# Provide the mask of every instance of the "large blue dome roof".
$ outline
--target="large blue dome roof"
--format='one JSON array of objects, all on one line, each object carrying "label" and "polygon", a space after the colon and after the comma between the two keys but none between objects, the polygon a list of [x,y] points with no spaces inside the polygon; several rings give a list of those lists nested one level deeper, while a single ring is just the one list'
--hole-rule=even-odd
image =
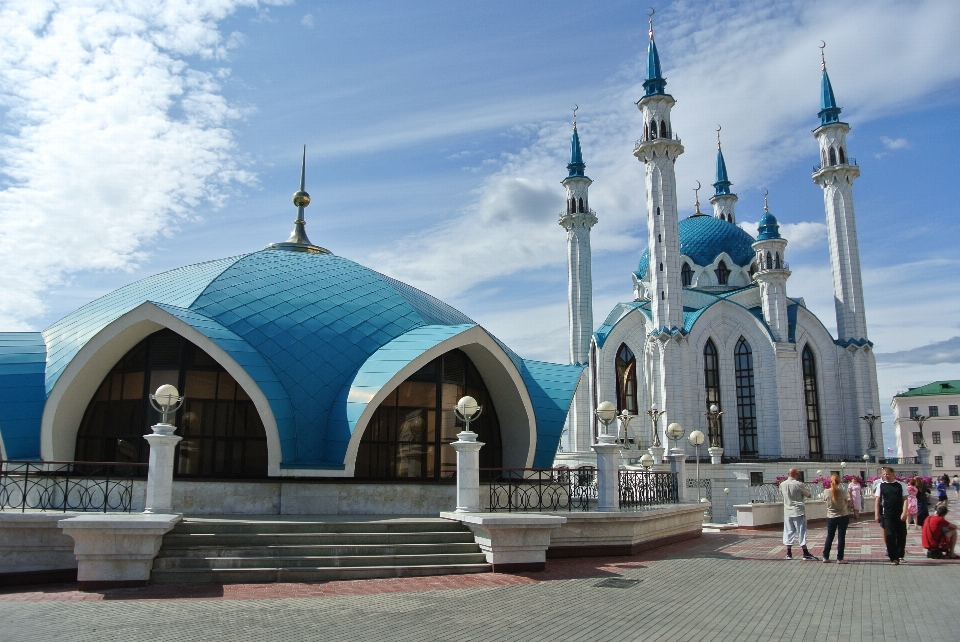
[{"label": "large blue dome roof", "polygon": [[[752,245],[755,241],[753,237],[736,225],[712,216],[703,215],[690,217],[679,221],[680,254],[687,256],[700,266],[709,266],[723,251],[739,266],[747,266],[753,259],[755,254]],[[636,274],[641,279],[645,277],[649,262],[649,247],[641,255]]]}]

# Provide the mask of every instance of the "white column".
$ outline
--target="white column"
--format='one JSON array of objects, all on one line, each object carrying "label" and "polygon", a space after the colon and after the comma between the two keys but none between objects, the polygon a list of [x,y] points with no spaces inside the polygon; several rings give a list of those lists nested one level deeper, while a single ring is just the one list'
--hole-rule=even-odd
[{"label": "white column", "polygon": [[671,464],[671,471],[677,473],[678,489],[678,497],[681,502],[687,499],[685,495],[686,479],[686,454],[681,451],[679,452],[673,452],[670,454]]},{"label": "white column", "polygon": [[598,442],[591,447],[597,454],[597,465],[598,511],[606,512],[619,510],[619,446],[614,435],[603,434],[598,437]]},{"label": "white column", "polygon": [[479,451],[484,444],[477,441],[477,434],[471,431],[463,431],[458,434],[458,441],[450,444],[457,453],[457,502],[456,513],[481,512],[479,477]]},{"label": "white column", "polygon": [[176,426],[162,423],[152,426],[153,434],[144,436],[150,445],[148,476],[146,491],[145,513],[172,513],[172,476],[175,452],[175,448],[182,438],[173,434]]}]

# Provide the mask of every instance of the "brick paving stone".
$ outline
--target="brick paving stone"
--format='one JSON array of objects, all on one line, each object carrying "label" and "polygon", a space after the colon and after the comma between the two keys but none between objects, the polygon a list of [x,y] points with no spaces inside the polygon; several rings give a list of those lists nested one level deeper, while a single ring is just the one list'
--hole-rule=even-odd
[{"label": "brick paving stone", "polygon": [[[960,640],[960,612],[942,596],[960,595],[960,563],[925,559],[916,531],[909,534],[906,564],[894,568],[885,558],[881,532],[876,524],[860,522],[848,531],[847,566],[784,560],[779,531],[725,532],[627,557],[549,560],[545,573],[487,574],[296,584],[202,585],[160,585],[84,593],[69,585],[0,590],[0,640],[7,642],[139,641],[192,640],[241,642],[249,640],[361,639],[365,642],[385,640],[677,640],[706,642],[768,640]],[[808,535],[810,549],[820,556],[825,528],[812,527]],[[641,580],[628,588],[596,586],[603,577]]]}]

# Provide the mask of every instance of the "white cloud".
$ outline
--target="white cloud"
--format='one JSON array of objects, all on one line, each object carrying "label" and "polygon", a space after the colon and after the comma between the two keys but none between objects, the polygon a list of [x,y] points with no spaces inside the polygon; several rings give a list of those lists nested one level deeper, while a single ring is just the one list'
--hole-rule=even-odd
[{"label": "white cloud", "polygon": [[892,139],[886,136],[882,136],[881,141],[885,148],[892,150],[905,149],[909,147],[909,141],[905,138],[900,138]]},{"label": "white cloud", "polygon": [[315,25],[315,19],[313,15],[308,13],[303,16],[300,21],[302,25],[309,28],[313,28]]},{"label": "white cloud", "polygon": [[[789,249],[802,249],[812,247],[826,241],[827,228],[825,224],[817,222],[801,222],[799,223],[786,223],[780,224],[780,233],[789,243]],[[738,225],[754,237],[758,235],[759,222],[743,222]]]},{"label": "white cloud", "polygon": [[88,0],[69,3],[35,0],[14,0],[0,6],[0,103],[8,109],[5,119],[7,133],[0,154],[0,170],[6,177],[0,196],[0,272],[3,276],[3,295],[0,299],[0,328],[23,329],[44,309],[42,294],[77,271],[129,269],[145,258],[147,240],[171,232],[200,205],[217,206],[232,183],[255,180],[244,168],[227,125],[240,114],[222,97],[216,77],[225,75],[223,69],[211,73],[192,68],[186,60],[189,55],[208,60],[225,59],[229,49],[243,43],[240,33],[224,37],[216,25],[238,7],[258,7],[258,0],[170,0],[145,3],[134,0]]}]

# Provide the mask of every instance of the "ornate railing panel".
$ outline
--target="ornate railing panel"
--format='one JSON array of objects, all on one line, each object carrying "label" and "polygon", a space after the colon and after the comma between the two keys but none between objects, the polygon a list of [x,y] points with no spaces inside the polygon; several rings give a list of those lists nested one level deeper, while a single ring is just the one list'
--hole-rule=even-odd
[{"label": "ornate railing panel", "polygon": [[131,512],[133,500],[133,479],[146,477],[149,464],[98,462],[51,462],[7,460],[0,462],[0,511],[21,510],[96,512]]},{"label": "ornate railing panel", "polygon": [[619,470],[619,500],[621,510],[641,510],[648,507],[679,502],[678,473],[664,472]]},{"label": "ornate railing panel", "polygon": [[701,498],[705,497],[710,503],[710,507],[704,511],[704,517],[708,522],[712,520],[712,479],[700,479],[699,481],[695,479],[686,479],[686,487],[689,489],[702,489],[698,494],[702,493]]},{"label": "ornate railing panel", "polygon": [[489,508],[490,512],[503,511],[557,511],[588,510],[591,502],[597,501],[597,470],[593,467],[581,467],[574,469],[563,468],[541,469],[511,468],[507,469],[481,469],[481,480],[489,485]]}]

